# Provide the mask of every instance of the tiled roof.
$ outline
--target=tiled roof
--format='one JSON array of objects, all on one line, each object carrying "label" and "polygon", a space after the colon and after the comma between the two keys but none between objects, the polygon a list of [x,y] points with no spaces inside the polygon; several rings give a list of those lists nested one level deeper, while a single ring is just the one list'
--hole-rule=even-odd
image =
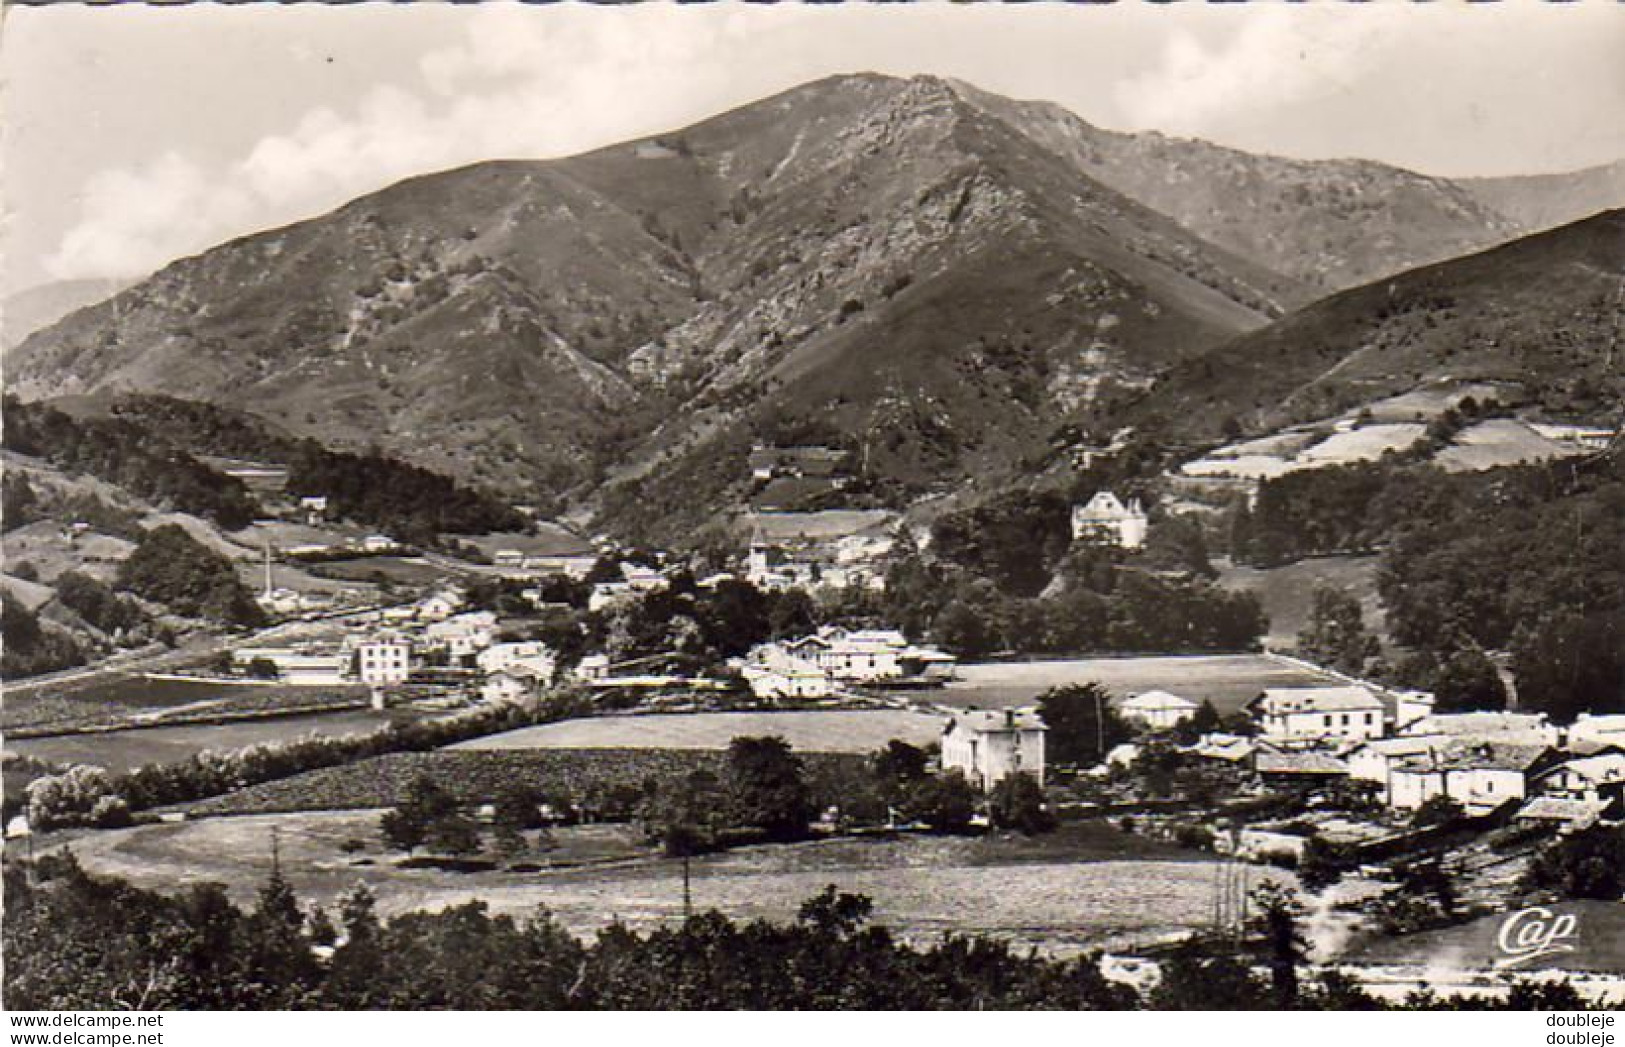
[{"label": "tiled roof", "polygon": [[1035,711],[1013,710],[972,710],[954,714],[946,728],[951,729],[956,723],[975,733],[997,733],[1011,731],[1043,731],[1048,729]]},{"label": "tiled roof", "polygon": [[1278,714],[1381,710],[1384,706],[1372,691],[1356,686],[1334,687],[1268,688],[1254,701],[1267,712]]},{"label": "tiled roof", "polygon": [[1131,697],[1120,703],[1119,708],[1123,710],[1140,711],[1165,711],[1169,710],[1190,711],[1199,708],[1198,703],[1184,697],[1161,690],[1151,690]]}]

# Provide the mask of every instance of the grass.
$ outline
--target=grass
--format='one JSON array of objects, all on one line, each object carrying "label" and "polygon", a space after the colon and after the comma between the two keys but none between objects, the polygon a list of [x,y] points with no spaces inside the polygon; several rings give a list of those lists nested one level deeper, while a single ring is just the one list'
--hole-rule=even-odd
[{"label": "grass", "polygon": [[110,726],[204,702],[216,702],[221,712],[296,708],[364,697],[366,689],[355,686],[267,686],[226,682],[155,679],[138,674],[112,672],[72,682],[8,693],[0,718],[0,726],[11,732],[22,728],[66,730],[90,726]]},{"label": "grass", "polygon": [[390,556],[374,556],[343,560],[328,561],[307,565],[305,571],[318,577],[360,582],[374,582],[381,578],[393,584],[416,585],[428,585],[443,579],[444,571],[421,559]]},{"label": "grass", "polygon": [[1491,419],[1465,429],[1455,437],[1454,444],[1438,454],[1434,461],[1450,472],[1476,471],[1552,459],[1586,453],[1583,448],[1553,440],[1533,430],[1525,423],[1512,419]]},{"label": "grass", "polygon": [[1255,654],[1234,655],[1154,656],[974,664],[960,666],[960,679],[939,691],[922,693],[921,700],[956,707],[1000,708],[1033,703],[1042,692],[1056,686],[1097,682],[1120,696],[1160,688],[1197,700],[1208,699],[1222,712],[1233,711],[1268,686],[1308,686],[1327,682],[1320,677]]},{"label": "grass", "polygon": [[1252,592],[1259,598],[1271,625],[1267,641],[1272,648],[1294,647],[1299,632],[1308,624],[1315,588],[1325,586],[1353,595],[1360,600],[1365,621],[1370,628],[1381,629],[1383,613],[1376,587],[1377,556],[1331,556],[1310,558],[1294,563],[1267,569],[1230,565],[1221,570],[1219,583],[1227,589]]},{"label": "grass", "polygon": [[91,764],[119,773],[145,764],[178,762],[205,750],[226,751],[256,744],[284,741],[313,734],[344,736],[376,731],[387,722],[386,715],[368,710],[349,711],[211,724],[180,725],[25,739],[6,739],[5,751],[62,764]]},{"label": "grass", "polygon": [[938,741],[944,725],[943,717],[898,710],[814,710],[773,712],[724,712],[582,718],[527,728],[472,740],[453,747],[458,750],[577,749],[640,749],[723,750],[735,737],[774,735],[782,737],[798,752],[871,753],[896,738],[921,747]]},{"label": "grass", "polygon": [[[983,933],[1061,951],[1163,937],[1206,922],[1211,906],[1214,867],[1206,857],[1088,823],[1031,840],[1014,837],[946,838],[907,835],[894,838],[838,838],[797,844],[752,846],[698,859],[693,864],[693,902],[741,918],[792,919],[801,902],[830,884],[874,899],[875,920],[914,940],[932,940],[944,932]],[[77,835],[73,850],[88,871],[122,876],[143,887],[168,890],[189,882],[218,881],[239,901],[249,902],[270,871],[270,837],[275,829],[283,871],[303,899],[330,907],[359,881],[372,888],[384,913],[451,906],[478,898],[500,913],[528,914],[545,905],[569,930],[587,935],[617,919],[641,929],[681,919],[681,865],[654,855],[631,827],[598,825],[554,829],[556,848],[523,859],[545,868],[526,872],[485,871],[470,873],[398,868],[379,840],[377,810],[210,819]],[[362,845],[354,855],[340,849],[351,839]]]}]

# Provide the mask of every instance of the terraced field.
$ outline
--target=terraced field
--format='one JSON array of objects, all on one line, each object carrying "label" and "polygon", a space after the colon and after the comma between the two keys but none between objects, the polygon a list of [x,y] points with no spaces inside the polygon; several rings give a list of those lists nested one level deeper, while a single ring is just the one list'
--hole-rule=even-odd
[{"label": "terraced field", "polygon": [[[426,773],[464,803],[492,801],[506,787],[518,783],[540,794],[581,798],[600,797],[627,790],[641,791],[645,784],[700,769],[720,770],[724,756],[722,751],[659,749],[515,749],[487,751],[442,750],[424,753],[395,753],[309,772],[247,788],[189,806],[192,815],[247,814],[360,809],[392,806],[404,797],[411,782]],[[801,756],[813,773],[831,765],[856,772],[863,757],[854,755],[807,753]]]},{"label": "terraced field", "polygon": [[571,749],[634,749],[723,750],[738,736],[776,736],[784,738],[797,752],[868,754],[895,738],[921,747],[938,741],[946,722],[942,716],[901,710],[797,710],[793,711],[693,713],[582,718],[547,724],[479,738],[450,747],[456,750]]}]

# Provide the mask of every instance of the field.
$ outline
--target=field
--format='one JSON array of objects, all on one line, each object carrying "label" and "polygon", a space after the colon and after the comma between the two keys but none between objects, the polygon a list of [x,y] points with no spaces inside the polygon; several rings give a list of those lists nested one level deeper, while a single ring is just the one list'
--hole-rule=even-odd
[{"label": "field", "polygon": [[308,572],[319,577],[358,582],[377,582],[380,578],[393,584],[416,585],[429,585],[444,577],[445,572],[420,557],[372,556],[343,560],[326,561],[308,566]]},{"label": "field", "polygon": [[[694,861],[693,902],[741,918],[792,919],[800,903],[830,884],[874,898],[876,920],[915,940],[932,940],[944,932],[980,932],[1061,951],[1164,937],[1204,922],[1210,913],[1214,866],[1205,857],[1091,824],[1074,824],[1033,842],[1017,838],[842,838],[798,844],[753,846]],[[75,853],[87,870],[123,876],[142,886],[164,889],[205,881],[222,882],[237,900],[248,902],[269,871],[271,832],[276,829],[283,871],[301,896],[328,906],[358,882],[368,883],[385,914],[483,900],[495,911],[524,915],[544,904],[569,930],[587,935],[617,918],[640,930],[681,918],[681,872],[677,863],[652,856],[628,826],[586,826],[554,830],[558,848],[526,859],[544,867],[533,871],[456,873],[395,867],[378,843],[378,811],[211,819],[81,835],[73,842]],[[348,839],[363,843],[363,851],[348,856],[338,848]]]},{"label": "field", "polygon": [[458,750],[572,749],[641,749],[722,750],[736,737],[772,735],[784,738],[797,752],[872,753],[894,738],[922,746],[938,741],[944,725],[943,717],[898,710],[816,710],[772,712],[729,712],[601,717],[578,719],[531,727],[463,742],[451,748]]},{"label": "field", "polygon": [[[201,815],[277,813],[386,807],[401,801],[414,779],[427,773],[459,799],[468,803],[492,801],[503,789],[516,783],[541,794],[582,798],[601,796],[617,788],[641,789],[645,783],[674,777],[695,769],[720,770],[724,754],[719,751],[640,749],[457,751],[447,750],[419,753],[395,753],[313,771],[250,787],[193,805],[188,812]],[[838,754],[803,754],[812,771],[831,764],[856,767],[860,757]]]},{"label": "field", "polygon": [[179,725],[24,739],[6,738],[4,751],[62,764],[92,764],[118,773],[147,764],[180,761],[205,750],[226,751],[261,743],[278,742],[311,735],[346,736],[376,731],[388,722],[388,714],[359,709],[348,711],[247,720],[214,724]]},{"label": "field", "polygon": [[970,664],[960,666],[960,678],[941,690],[921,693],[921,700],[956,707],[998,708],[1031,704],[1043,690],[1062,685],[1098,682],[1119,696],[1155,689],[1167,690],[1196,700],[1209,699],[1222,713],[1234,710],[1268,686],[1312,686],[1329,682],[1313,674],[1260,655],[1246,655],[1128,657],[1073,660]]},{"label": "field", "polygon": [[358,686],[334,686],[312,687],[151,678],[138,673],[103,673],[77,681],[8,691],[0,717],[0,726],[9,731],[27,728],[59,730],[153,720],[194,709],[227,712],[236,712],[309,707],[365,698],[366,690]]},{"label": "field", "polygon": [[461,541],[476,547],[490,557],[502,550],[516,550],[526,555],[541,556],[592,555],[595,551],[589,542],[554,524],[542,522],[537,524],[538,533],[532,534],[498,532],[493,534],[460,537]]},{"label": "field", "polygon": [[1375,585],[1377,558],[1373,556],[1331,556],[1311,558],[1279,567],[1264,569],[1231,565],[1222,568],[1218,583],[1228,589],[1253,592],[1260,600],[1271,624],[1266,643],[1273,649],[1294,647],[1298,634],[1308,622],[1315,588],[1323,585],[1359,598],[1367,626],[1379,630],[1383,622],[1382,609]]},{"label": "field", "polygon": [[1571,456],[1586,453],[1584,448],[1554,440],[1540,434],[1525,423],[1512,419],[1490,419],[1466,429],[1455,437],[1454,444],[1437,455],[1434,461],[1450,472],[1474,471]]},{"label": "field", "polygon": [[1404,451],[1424,435],[1425,427],[1417,423],[1370,424],[1345,432],[1334,433],[1325,440],[1300,452],[1294,461],[1299,468],[1347,464],[1360,461],[1374,461],[1387,451]]}]

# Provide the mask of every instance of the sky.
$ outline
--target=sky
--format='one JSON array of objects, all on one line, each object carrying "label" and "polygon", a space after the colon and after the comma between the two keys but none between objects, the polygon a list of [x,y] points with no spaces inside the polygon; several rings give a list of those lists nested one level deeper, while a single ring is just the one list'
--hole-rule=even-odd
[{"label": "sky", "polygon": [[952,76],[1012,97],[1056,101],[1098,126],[1200,137],[1244,149],[1305,158],[1364,157],[1447,177],[1564,171],[1625,158],[1625,3],[1597,0],[1558,5],[1516,0],[1468,6],[1451,2],[1167,4],[1124,1],[1117,4],[666,5],[223,5],[6,8],[0,34],[0,294],[59,279],[137,276],[233,237],[316,215],[404,177],[496,157],[554,157],[670,129],[821,76],[858,71]]}]

